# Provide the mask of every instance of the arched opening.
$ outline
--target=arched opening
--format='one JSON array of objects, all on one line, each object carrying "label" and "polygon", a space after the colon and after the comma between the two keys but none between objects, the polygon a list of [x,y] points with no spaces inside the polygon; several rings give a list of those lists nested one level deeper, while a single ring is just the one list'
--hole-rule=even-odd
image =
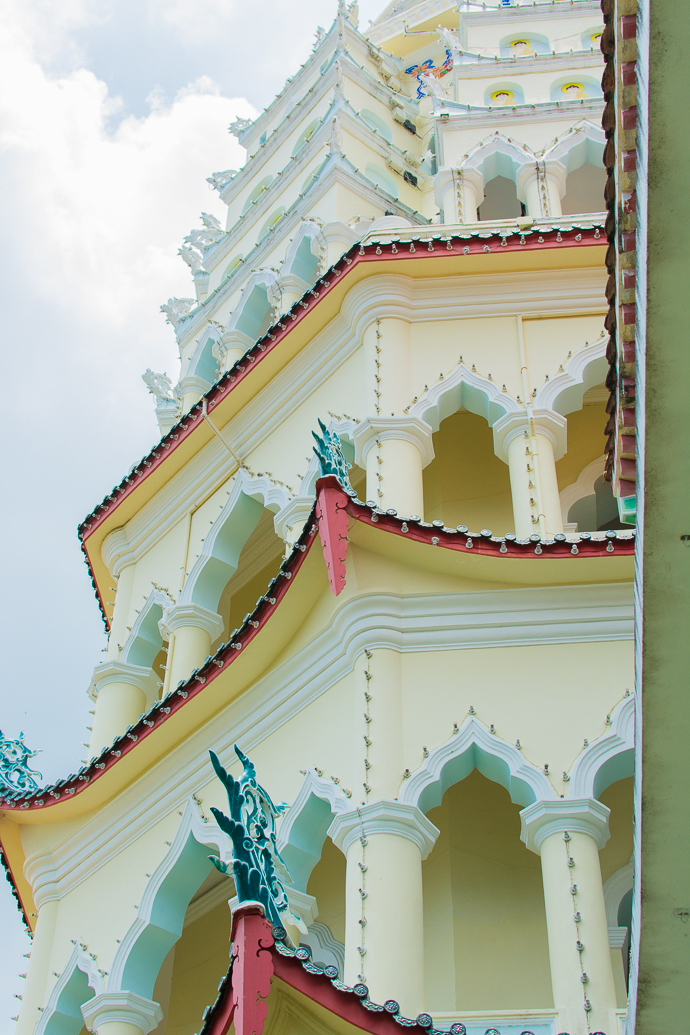
[{"label": "arched opening", "polygon": [[320,926],[325,928],[332,939],[339,946],[343,946],[345,939],[345,900],[346,859],[342,852],[329,839],[325,839],[320,858],[311,873],[306,891],[316,899],[318,908],[318,919],[315,932],[310,925],[310,934],[303,938],[304,942],[312,946],[314,962],[318,960],[317,953],[319,949],[333,953],[334,947],[329,945],[323,931],[319,930]]},{"label": "arched opening", "polygon": [[461,407],[458,411],[445,418],[433,436],[435,458],[423,473],[425,515],[427,520],[443,520],[449,528],[463,524],[475,532],[488,527],[497,535],[514,529],[513,510],[508,466],[495,455],[491,429],[485,418]]},{"label": "arched opening", "polygon": [[242,543],[240,534],[234,544],[234,549],[239,548],[235,570],[222,588],[217,609],[225,624],[225,640],[231,630],[241,625],[245,615],[254,609],[257,599],[265,593],[268,582],[276,574],[284,549],[284,543],[275,532],[274,515],[255,500],[251,500],[255,507],[248,508],[254,517],[258,516],[252,530]]},{"label": "arched opening", "polygon": [[235,324],[235,329],[247,335],[254,341],[261,337],[271,324],[272,307],[269,301],[267,289],[264,285],[259,284],[254,287],[243,305],[242,310]]},{"label": "arched opening", "polygon": [[156,983],[154,999],[162,1006],[166,1023],[166,1035],[185,1035],[199,1030],[205,1008],[215,1001],[220,980],[225,976],[229,965],[231,918],[228,902],[235,894],[233,881],[214,869],[203,882],[193,896],[185,912],[181,935],[162,963]]},{"label": "arched opening", "polygon": [[424,910],[425,974],[428,1012],[545,1008],[552,1005],[549,959],[540,859],[520,841],[520,805],[512,803],[506,790],[475,771],[447,789],[440,805],[428,812],[428,818],[440,829],[440,835],[429,857],[422,863]]},{"label": "arched opening", "polygon": [[577,525],[577,531],[603,531],[611,529],[625,529],[630,527],[620,521],[618,511],[617,502],[613,494],[611,483],[604,480],[603,474],[594,482],[594,492],[576,501],[570,508],[567,515],[568,523]]},{"label": "arched opening", "polygon": [[88,975],[77,966],[73,970],[69,978],[57,997],[57,1001],[53,1004],[49,1003],[48,1009],[45,1011],[46,1021],[40,1020],[36,1030],[38,1035],[79,1035],[86,1031],[82,1014],[81,1007],[94,996],[95,990],[90,983]]},{"label": "arched opening", "polygon": [[203,379],[211,385],[217,380],[218,374],[218,362],[216,358],[213,354],[213,348],[216,343],[216,337],[208,336],[197,348],[193,356],[187,371],[188,376],[194,375]]},{"label": "arched opening", "polygon": [[601,99],[602,94],[601,84],[595,79],[588,76],[576,76],[572,77],[562,77],[552,83],[550,90],[551,100],[562,103],[567,102],[579,102],[591,98]]},{"label": "arched opening", "polygon": [[562,199],[562,208],[563,214],[591,213],[605,211],[604,192],[606,181],[606,170],[602,167],[585,162],[569,174],[566,179],[566,192]]},{"label": "arched opening", "polygon": [[315,254],[312,247],[313,243],[313,238],[308,236],[304,236],[298,247],[289,272],[300,277],[307,284],[313,284],[317,276],[319,267],[319,256]]},{"label": "arched opening", "polygon": [[244,215],[269,187],[273,180],[273,176],[269,175],[260,180],[258,184],[251,191],[246,200],[241,213]]},{"label": "arched opening", "polygon": [[478,207],[478,216],[480,221],[518,218],[526,213],[525,205],[519,201],[515,182],[504,175],[497,175],[486,183],[484,187],[484,199]]}]

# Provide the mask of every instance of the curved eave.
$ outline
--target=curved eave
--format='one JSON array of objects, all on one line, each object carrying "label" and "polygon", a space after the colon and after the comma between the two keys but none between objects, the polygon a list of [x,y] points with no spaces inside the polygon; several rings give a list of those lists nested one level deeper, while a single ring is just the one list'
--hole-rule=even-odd
[{"label": "curved eave", "polygon": [[238,361],[80,525],[79,534],[99,604],[107,625],[111,619],[105,607],[105,586],[111,577],[101,555],[102,542],[110,532],[126,524],[144,506],[213,439],[213,432],[201,416],[203,400],[215,424],[221,429],[244,409],[339,312],[346,293],[364,279],[394,270],[410,277],[439,277],[601,266],[606,240],[597,226],[578,227],[569,220],[562,221],[573,229],[513,229],[444,233],[441,227],[437,236],[355,245],[309,289],[284,317]]}]

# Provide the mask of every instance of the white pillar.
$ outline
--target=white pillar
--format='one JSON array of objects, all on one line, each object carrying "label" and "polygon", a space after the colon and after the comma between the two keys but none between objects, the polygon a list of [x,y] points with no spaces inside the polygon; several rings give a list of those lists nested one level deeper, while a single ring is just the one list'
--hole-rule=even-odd
[{"label": "white pillar", "polygon": [[519,413],[509,413],[493,426],[495,452],[509,467],[515,527],[515,534],[522,540],[535,532],[549,538],[563,531],[562,517],[555,462],[566,452],[567,420],[555,411],[535,410],[530,409]]},{"label": "white pillar", "polygon": [[177,388],[182,397],[181,410],[183,415],[188,413],[193,406],[199,401],[204,394],[211,386],[205,379],[195,375],[187,375],[179,381]]},{"label": "white pillar", "polygon": [[616,994],[611,959],[602,881],[598,853],[609,838],[608,821],[610,810],[594,798],[537,802],[521,811],[521,836],[529,848],[541,857],[554,1006],[559,1010],[559,1025],[573,1035],[586,1035],[590,1031],[613,1031]]},{"label": "white pillar", "polygon": [[218,362],[218,377],[230,369],[237,361],[242,359],[248,349],[255,344],[254,340],[244,333],[237,330],[226,330],[211,351]]},{"label": "white pillar", "polygon": [[294,274],[287,274],[278,278],[277,285],[280,291],[280,311],[285,314],[297,300],[301,299],[306,290],[310,287],[302,278]]},{"label": "white pillar", "polygon": [[418,808],[392,800],[380,800],[336,817],[327,833],[347,858],[346,895],[345,982],[351,985],[361,980],[368,986],[371,1000],[380,1003],[393,999],[398,1002],[404,1016],[415,1018],[425,1007],[422,876],[421,864],[433,847],[439,831]]},{"label": "white pillar", "polygon": [[195,668],[199,667],[210,653],[211,643],[221,635],[224,629],[224,621],[219,615],[198,604],[190,603],[176,605],[165,610],[159,626],[162,636],[169,639],[168,664],[170,668],[170,676],[167,684],[170,689],[175,689],[180,681],[185,680]]},{"label": "white pillar", "polygon": [[518,198],[525,203],[528,215],[535,219],[560,217],[562,213],[561,199],[565,192],[566,168],[559,162],[541,162],[523,167],[519,172],[517,178],[517,190]]},{"label": "white pillar", "polygon": [[155,676],[150,668],[117,661],[109,661],[95,667],[89,694],[95,701],[96,705],[89,751],[92,756],[99,754],[101,750],[110,745],[115,737],[120,735],[146,711],[157,697]]},{"label": "white pillar", "polygon": [[31,951],[27,969],[27,976],[22,995],[22,1000],[15,1035],[32,1035],[40,1016],[39,1010],[44,1004],[58,910],[58,900],[54,899],[43,903],[38,910],[38,916],[31,946]]},{"label": "white pillar", "polygon": [[400,516],[409,517],[413,515],[424,516],[423,469],[433,459],[432,428],[419,418],[390,416],[370,418],[360,423],[354,432],[355,456],[357,464],[365,467],[367,472],[366,491],[367,500],[373,501],[382,509],[394,508]]},{"label": "white pillar", "polygon": [[454,181],[456,196],[457,219],[458,223],[474,223],[479,220],[478,209],[484,198],[483,177],[480,171],[475,169],[461,169],[454,173]]},{"label": "white pillar", "polygon": [[159,1004],[128,991],[103,992],[85,1003],[82,1008],[85,1026],[98,1035],[147,1035],[157,1027],[164,1017]]}]

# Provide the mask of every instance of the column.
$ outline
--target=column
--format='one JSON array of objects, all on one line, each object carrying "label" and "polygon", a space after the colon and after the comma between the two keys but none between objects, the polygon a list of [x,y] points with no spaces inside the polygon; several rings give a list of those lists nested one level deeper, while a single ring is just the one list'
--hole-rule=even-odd
[{"label": "column", "polygon": [[532,411],[530,406],[521,413],[509,413],[493,426],[495,452],[509,467],[515,527],[515,533],[521,540],[536,532],[545,538],[563,532],[562,518],[555,462],[566,452],[567,420],[556,412],[542,410]]},{"label": "column", "polygon": [[609,838],[608,821],[610,810],[594,798],[537,802],[521,811],[521,836],[529,848],[541,857],[554,1006],[559,1010],[559,1026],[573,1035],[586,1035],[590,1031],[613,1031],[616,996],[610,953],[606,914],[598,853]]},{"label": "column", "polygon": [[168,664],[170,668],[170,676],[167,684],[169,689],[175,689],[180,681],[186,680],[194,669],[200,666],[210,653],[211,643],[223,633],[224,623],[220,616],[199,604],[177,604],[165,610],[159,628],[163,637],[173,641],[169,645]]},{"label": "column", "polygon": [[301,299],[306,290],[310,287],[303,279],[295,274],[287,274],[278,278],[277,285],[280,291],[280,311],[285,314],[292,306],[296,302]]},{"label": "column", "polygon": [[103,992],[81,1006],[86,1028],[98,1035],[147,1035],[157,1027],[163,1018],[163,1013],[159,1004],[128,991]]},{"label": "column", "polygon": [[188,413],[191,409],[211,386],[206,380],[196,375],[187,375],[180,380],[178,384],[177,389],[182,396],[181,409],[182,414]]},{"label": "column", "polygon": [[218,363],[218,377],[229,369],[244,356],[248,349],[256,343],[249,335],[234,329],[225,331],[218,342],[213,346],[212,352]]},{"label": "column", "polygon": [[355,461],[366,469],[366,497],[383,509],[394,508],[401,517],[424,516],[423,469],[433,459],[432,428],[419,418],[390,416],[370,418],[360,423],[354,432]]},{"label": "column", "polygon": [[132,724],[145,712],[155,699],[157,686],[155,676],[150,668],[117,661],[110,661],[96,666],[88,695],[97,702],[89,748],[90,756],[97,755]]},{"label": "column", "polygon": [[474,223],[478,221],[478,208],[483,200],[484,193],[483,184],[483,177],[480,171],[476,169],[461,169],[454,173],[454,180],[456,195],[457,219],[459,223]]},{"label": "column", "polygon": [[40,1016],[38,1008],[43,1007],[51,957],[58,910],[58,899],[43,902],[38,911],[38,917],[31,946],[31,951],[27,969],[27,976],[22,995],[22,1001],[15,1035],[32,1035]]},{"label": "column", "polygon": [[404,1016],[415,1018],[424,1008],[424,970],[422,865],[440,832],[417,807],[386,798],[336,817],[328,831],[333,841],[344,853],[347,859],[346,892],[345,980],[349,985],[361,981],[368,986],[370,999],[381,1004],[392,999],[397,1001]]},{"label": "column", "polygon": [[303,528],[313,509],[313,497],[294,496],[282,509],[275,514],[274,525],[277,535],[285,541],[285,555],[289,556],[292,550],[293,544],[299,537],[302,532]]},{"label": "column", "polygon": [[560,217],[562,213],[561,199],[565,192],[566,169],[559,161],[537,162],[532,166],[525,166],[519,172],[517,178],[517,190],[518,198],[525,203],[528,215],[535,219]]}]

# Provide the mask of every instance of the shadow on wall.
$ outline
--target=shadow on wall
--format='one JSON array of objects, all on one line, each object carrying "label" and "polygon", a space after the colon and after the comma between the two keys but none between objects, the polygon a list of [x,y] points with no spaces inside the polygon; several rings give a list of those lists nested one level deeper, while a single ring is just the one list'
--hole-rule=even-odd
[{"label": "shadow on wall", "polygon": [[596,481],[594,487],[594,493],[578,500],[572,505],[568,513],[568,522],[577,522],[578,530],[583,531],[601,531],[613,529],[629,530],[631,526],[623,524],[619,519],[617,503],[612,491],[611,483],[605,482],[602,474]]},{"label": "shadow on wall", "polygon": [[516,185],[513,180],[503,176],[496,176],[485,185],[484,192],[484,199],[478,209],[478,216],[480,221],[490,221],[524,216],[526,212],[525,205],[517,199]]}]

